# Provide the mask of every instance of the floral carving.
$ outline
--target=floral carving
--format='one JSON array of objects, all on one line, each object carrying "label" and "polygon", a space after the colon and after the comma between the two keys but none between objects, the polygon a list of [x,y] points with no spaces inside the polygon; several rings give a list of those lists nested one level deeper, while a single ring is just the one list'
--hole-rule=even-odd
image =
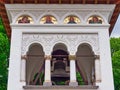
[{"label": "floral carving", "polygon": [[87,34],[72,34],[74,35],[68,34],[23,34],[22,41],[22,54],[25,54],[27,51],[30,45],[34,43],[39,43],[43,46],[44,52],[48,52],[51,53],[52,49],[53,48],[55,44],[59,43],[63,43],[68,47],[69,51],[70,52],[74,53],[76,52],[79,45],[83,43],[89,43],[87,44],[91,45],[92,48],[95,53],[98,54],[99,52],[99,46],[98,35],[96,34],[89,34],[85,33]]}]

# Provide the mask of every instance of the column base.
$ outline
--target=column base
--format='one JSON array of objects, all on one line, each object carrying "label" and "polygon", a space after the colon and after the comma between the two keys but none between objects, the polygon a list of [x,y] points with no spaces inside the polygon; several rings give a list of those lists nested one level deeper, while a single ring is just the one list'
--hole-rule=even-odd
[{"label": "column base", "polygon": [[44,81],[43,86],[52,86],[52,83],[50,82],[45,82]]},{"label": "column base", "polygon": [[71,82],[70,81],[69,86],[78,86],[78,82]]}]

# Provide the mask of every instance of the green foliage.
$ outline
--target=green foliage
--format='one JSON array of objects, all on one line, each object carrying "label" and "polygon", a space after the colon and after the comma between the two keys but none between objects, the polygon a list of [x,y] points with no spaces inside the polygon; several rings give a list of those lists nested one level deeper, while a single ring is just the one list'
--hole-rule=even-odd
[{"label": "green foliage", "polygon": [[112,58],[113,70],[114,80],[115,90],[120,90],[120,38],[111,38],[110,42],[111,44]]},{"label": "green foliage", "polygon": [[1,17],[0,19],[0,33],[5,33],[5,31],[2,21]]},{"label": "green foliage", "polygon": [[56,82],[56,85],[65,85],[65,82],[63,81],[58,81],[60,82]]},{"label": "green foliage", "polygon": [[114,53],[120,50],[120,38],[112,38],[110,39],[111,49],[111,55],[113,56]]},{"label": "green foliage", "polygon": [[4,27],[2,23],[2,19],[0,17],[0,90],[6,90],[7,88],[7,84],[8,70],[7,71],[8,66],[8,62],[9,50],[9,45],[10,47],[9,42],[9,41],[5,33],[5,31]]},{"label": "green foliage", "polygon": [[76,73],[78,84],[80,85],[84,85],[84,82],[79,72]]}]

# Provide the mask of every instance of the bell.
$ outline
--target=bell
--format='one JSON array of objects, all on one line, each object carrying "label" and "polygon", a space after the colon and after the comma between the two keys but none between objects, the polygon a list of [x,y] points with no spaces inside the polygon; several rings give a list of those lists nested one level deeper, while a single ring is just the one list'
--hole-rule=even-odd
[{"label": "bell", "polygon": [[66,78],[71,76],[69,75],[70,74],[65,71],[66,66],[64,62],[60,60],[61,61],[57,61],[54,65],[54,71],[53,71],[51,76],[54,77],[66,77]]}]

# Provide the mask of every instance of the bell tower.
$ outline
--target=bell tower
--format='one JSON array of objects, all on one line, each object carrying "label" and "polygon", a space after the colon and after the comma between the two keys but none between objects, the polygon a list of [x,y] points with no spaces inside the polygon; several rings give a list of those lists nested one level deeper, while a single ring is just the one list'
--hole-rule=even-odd
[{"label": "bell tower", "polygon": [[56,89],[65,90],[69,90],[67,89],[76,90],[114,90],[112,70],[111,57],[110,51],[109,36],[111,28],[112,17],[114,16],[116,8],[116,4],[111,1],[113,0],[106,0],[110,2],[106,2],[105,0],[101,3],[100,0],[95,0],[88,2],[85,0],[81,0],[82,2],[75,0],[70,0],[66,1],[60,0],[45,0],[46,2],[35,0],[28,1],[26,0],[18,0],[22,2],[13,1],[9,0],[13,3],[8,2],[5,5],[8,17],[10,22],[11,31],[11,41],[10,62],[9,69],[8,86],[8,90],[50,90],[58,90]]}]

